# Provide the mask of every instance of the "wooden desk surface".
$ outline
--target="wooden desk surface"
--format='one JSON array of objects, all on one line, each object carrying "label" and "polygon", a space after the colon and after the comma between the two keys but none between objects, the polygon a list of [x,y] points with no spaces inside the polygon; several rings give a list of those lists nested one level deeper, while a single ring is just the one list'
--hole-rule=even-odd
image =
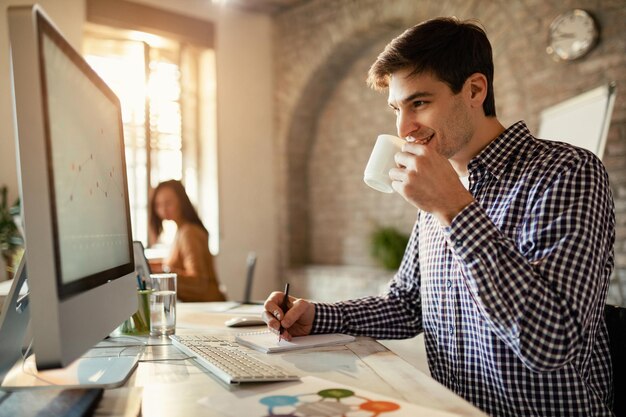
[{"label": "wooden desk surface", "polygon": [[[313,376],[378,393],[412,403],[465,416],[486,416],[482,412],[432,379],[371,338],[360,337],[353,343],[343,346],[297,351],[268,355],[250,350],[250,354],[256,356],[269,363],[275,363],[301,376]],[[200,404],[199,400],[208,396],[214,396],[229,392],[250,390],[246,384],[227,386],[190,360],[183,361],[165,360],[161,362],[141,362],[124,389],[128,390],[132,387],[142,387],[142,416],[223,416],[224,414]],[[206,333],[235,334],[246,331],[263,330],[262,326],[234,329],[223,326],[225,320],[236,315],[228,312],[218,313],[212,312],[211,303],[179,303],[177,307],[177,334]],[[180,358],[182,354],[172,345],[149,347],[155,359]],[[106,390],[103,403],[114,401],[124,390]]]}]

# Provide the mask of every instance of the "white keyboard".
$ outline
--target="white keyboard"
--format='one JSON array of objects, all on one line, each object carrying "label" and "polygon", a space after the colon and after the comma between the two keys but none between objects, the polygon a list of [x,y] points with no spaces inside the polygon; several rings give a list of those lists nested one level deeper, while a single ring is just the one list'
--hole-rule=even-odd
[{"label": "white keyboard", "polygon": [[297,375],[291,374],[277,366],[268,364],[248,354],[234,342],[211,335],[171,335],[170,339],[176,348],[190,356],[194,356],[197,362],[226,383],[283,381],[300,379]]}]

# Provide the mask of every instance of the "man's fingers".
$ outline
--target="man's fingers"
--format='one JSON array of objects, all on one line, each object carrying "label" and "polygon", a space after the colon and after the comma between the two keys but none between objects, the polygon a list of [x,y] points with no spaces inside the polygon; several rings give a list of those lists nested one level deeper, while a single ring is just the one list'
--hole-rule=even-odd
[{"label": "man's fingers", "polygon": [[402,181],[406,179],[406,169],[404,168],[392,168],[389,172],[389,176],[392,181]]},{"label": "man's fingers", "polygon": [[270,312],[266,311],[264,311],[261,313],[261,317],[265,322],[268,325],[272,323],[272,321],[277,321],[274,316]]},{"label": "man's fingers", "polygon": [[[273,314],[265,310],[262,314],[262,318],[266,323],[269,331],[274,334],[278,336],[281,323],[277,320]],[[292,337],[286,329],[283,323],[283,332],[281,335],[281,340],[291,341]]]},{"label": "man's fingers", "polygon": [[273,331],[277,334],[280,326],[280,322],[275,318],[273,314],[267,311],[264,311],[261,316],[267,325],[269,329]]},{"label": "man's fingers", "polygon": [[281,311],[280,305],[282,301],[283,296],[283,292],[272,292],[266,301],[265,300],[264,306],[265,312],[269,312],[272,315],[279,320],[281,319]]},{"label": "man's fingers", "polygon": [[281,323],[284,328],[288,328],[292,326],[296,322],[306,313],[310,305],[309,303],[301,299],[297,299],[289,310],[285,315]]},{"label": "man's fingers", "polygon": [[272,325],[272,318],[279,321],[282,317],[280,305],[280,301],[282,301],[283,293],[281,292],[273,292],[267,299],[264,304],[264,311],[262,314],[263,319],[268,325]]},{"label": "man's fingers", "polygon": [[282,341],[283,340],[290,341],[292,340],[292,337],[287,330],[284,330],[281,336]]},{"label": "man's fingers", "polygon": [[313,322],[315,311],[314,305],[304,299],[300,299],[293,297],[289,297],[290,306],[286,312],[282,312],[282,302],[285,295],[281,292],[274,292],[269,296],[264,305],[264,309],[262,317],[270,331],[275,334],[278,334],[280,327],[284,328],[280,338],[288,341],[292,340],[293,334],[289,331],[290,327],[298,336],[309,333],[312,321]]}]

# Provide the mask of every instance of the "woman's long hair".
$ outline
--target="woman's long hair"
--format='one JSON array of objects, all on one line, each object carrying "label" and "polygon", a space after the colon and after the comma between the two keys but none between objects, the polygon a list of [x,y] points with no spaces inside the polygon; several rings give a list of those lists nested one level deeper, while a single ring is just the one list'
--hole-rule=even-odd
[{"label": "woman's long hair", "polygon": [[153,235],[154,239],[158,239],[163,230],[162,218],[157,214],[156,207],[156,197],[159,191],[166,188],[171,189],[175,194],[178,200],[181,211],[182,218],[186,222],[198,225],[208,234],[207,230],[200,219],[188,196],[182,183],[177,180],[169,180],[160,183],[153,191],[150,203],[150,208],[149,225],[150,231]]}]

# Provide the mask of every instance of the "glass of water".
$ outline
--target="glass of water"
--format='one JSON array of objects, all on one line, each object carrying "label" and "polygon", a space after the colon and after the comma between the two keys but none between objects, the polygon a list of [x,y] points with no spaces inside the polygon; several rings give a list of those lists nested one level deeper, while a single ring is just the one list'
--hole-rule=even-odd
[{"label": "glass of water", "polygon": [[150,293],[150,336],[168,336],[175,333],[176,317],[176,285],[177,275],[174,273],[163,273],[159,274],[151,274],[150,277],[152,289]]}]

